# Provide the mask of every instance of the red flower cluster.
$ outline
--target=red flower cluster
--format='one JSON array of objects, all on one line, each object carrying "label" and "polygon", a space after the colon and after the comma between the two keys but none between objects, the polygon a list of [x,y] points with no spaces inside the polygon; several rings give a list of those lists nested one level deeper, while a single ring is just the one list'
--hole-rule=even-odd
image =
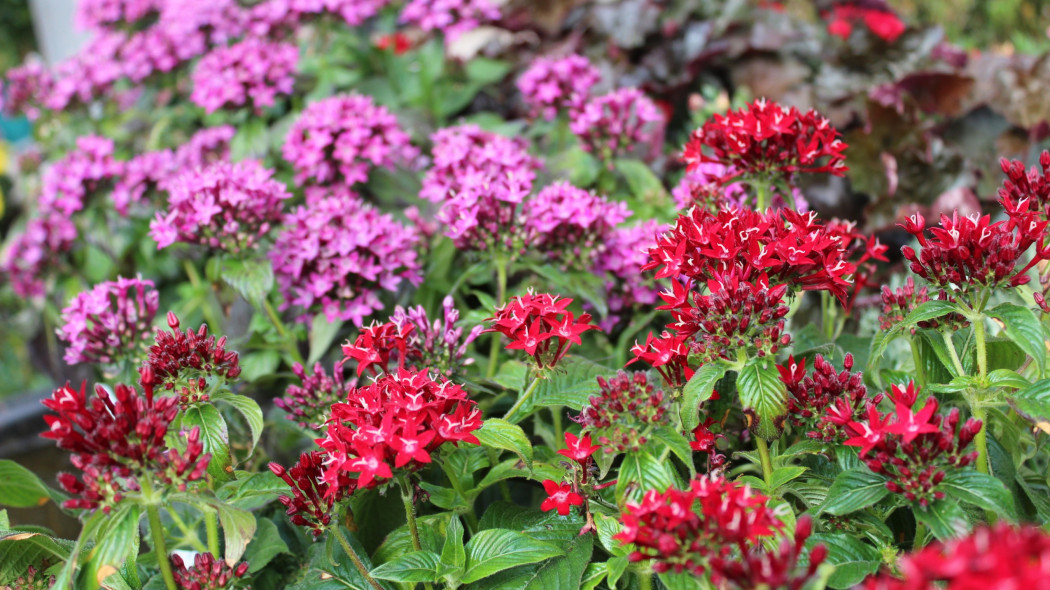
[{"label": "red flower cluster", "polygon": [[572,506],[581,506],[584,502],[584,498],[579,494],[574,491],[572,483],[558,483],[549,479],[542,482],[545,492],[549,496],[541,504],[540,509],[545,512],[552,510],[557,510],[558,514],[564,516],[568,515]]},{"label": "red flower cluster", "polygon": [[621,452],[638,449],[647,442],[646,434],[650,429],[669,424],[668,401],[663,391],[651,384],[645,372],[628,373],[620,370],[616,376],[607,380],[601,376],[597,377],[600,393],[589,398],[589,403],[575,420],[583,426],[584,432],[596,435],[598,442],[610,452]]},{"label": "red flower cluster", "polygon": [[787,402],[788,412],[792,425],[811,438],[829,442],[839,442],[843,436],[843,424],[863,413],[867,401],[877,405],[884,396],[880,393],[869,400],[861,372],[851,373],[854,361],[852,354],[846,354],[843,363],[844,368],[840,373],[819,353],[814,360],[813,372],[806,374],[805,358],[797,361],[791,355],[785,365],[778,365],[777,369],[790,394]]},{"label": "red flower cluster", "polygon": [[[1029,199],[1018,203],[1002,202],[1009,216],[1008,220],[991,223],[990,216],[960,216],[956,211],[951,218],[942,214],[940,226],[929,229],[930,237],[926,237],[926,221],[920,214],[916,214],[900,225],[918,240],[921,247],[921,255],[909,246],[902,247],[902,252],[913,272],[943,289],[966,292],[976,285],[1007,288],[1021,285],[1030,281],[1027,271],[1040,261],[1050,259],[1050,245],[1045,237],[1048,221],[1029,209],[1032,203]],[[1029,248],[1037,245],[1033,259],[1019,271],[1015,267]]]},{"label": "red flower cluster", "polygon": [[892,43],[906,30],[906,26],[894,12],[888,6],[876,7],[841,3],[832,7],[831,12],[826,12],[821,16],[828,20],[827,29],[829,34],[845,39],[849,38],[856,24],[861,23],[874,34],[883,40]]},{"label": "red flower cluster", "polygon": [[685,491],[671,487],[661,494],[653,489],[646,493],[641,503],[628,502],[623,513],[623,530],[612,538],[624,544],[635,544],[635,550],[628,556],[631,562],[654,559],[653,569],[658,572],[673,570],[677,572],[688,571],[698,575],[704,572],[716,558],[727,559],[735,550],[745,554],[782,525],[766,503],[767,498],[751,491],[750,487],[720,478],[696,478]]},{"label": "red flower cluster", "polygon": [[981,527],[968,536],[943,543],[934,543],[914,553],[903,556],[898,563],[903,580],[885,573],[869,578],[864,588],[868,590],[927,590],[933,588],[948,590],[1050,590],[1050,535],[1034,526],[1026,525],[1017,528],[1004,523],[991,527]]},{"label": "red flower cluster", "polygon": [[695,371],[689,364],[689,344],[684,336],[673,334],[664,330],[659,337],[654,337],[652,333],[648,334],[644,345],[636,342],[629,351],[635,356],[625,364],[629,365],[640,360],[646,362],[659,372],[664,381],[671,387],[678,388],[684,386],[693,375]]},{"label": "red flower cluster", "polygon": [[345,474],[340,474],[335,486],[330,486],[324,478],[324,454],[317,451],[301,454],[297,464],[286,470],[283,466],[274,462],[269,463],[268,468],[291,487],[292,496],[279,496],[278,501],[287,508],[286,512],[293,524],[308,528],[314,537],[320,536],[330,523],[334,504],[356,491],[356,481]]},{"label": "red flower cluster", "polygon": [[[717,440],[725,437],[721,434],[716,434],[711,430],[711,426],[719,423],[712,418],[708,417],[692,430],[693,440],[689,442],[690,448],[696,452],[708,455],[708,463],[709,471],[723,467],[727,460],[725,455],[717,452]],[[711,399],[719,399],[717,392],[714,392]]]},{"label": "red flower cluster", "polygon": [[335,496],[340,482],[345,474],[356,474],[356,487],[361,488],[372,487],[394,477],[392,469],[416,470],[431,462],[430,454],[444,443],[463,441],[480,444],[472,432],[482,426],[480,410],[461,387],[440,377],[435,381],[427,371],[398,370],[381,376],[372,385],[351,388],[346,402],[334,404],[326,436],[317,440],[326,455],[323,479],[329,485],[328,496]]},{"label": "red flower cluster", "polygon": [[1033,167],[1030,171],[1026,171],[1024,163],[1020,161],[1009,161],[1004,158],[1000,161],[1001,169],[1007,177],[998,193],[1002,202],[1016,204],[1028,200],[1033,204],[1032,208],[1042,214],[1044,218],[1050,219],[1050,151],[1042,151],[1039,160],[1041,171]]},{"label": "red flower cluster", "polygon": [[730,111],[725,116],[716,114],[692,134],[684,149],[683,158],[691,171],[702,162],[715,162],[728,166],[744,177],[757,177],[771,180],[783,176],[789,183],[795,173],[828,173],[842,177],[846,171],[844,151],[847,147],[829,121],[813,110],[803,113],[794,107],[785,107],[775,102],[759,99],[737,111]]},{"label": "red flower cluster", "polygon": [[224,384],[234,380],[241,374],[238,353],[225,350],[226,337],[216,338],[207,334],[208,326],[202,324],[198,332],[188,329],[184,333],[179,330],[180,322],[174,313],[168,312],[167,319],[171,332],[157,331],[154,345],[150,347],[147,360],[141,372],[142,384],[148,399],[152,399],[154,387],[160,383],[164,389],[177,392],[179,402],[183,407],[208,400],[208,377],[220,379]]},{"label": "red flower cluster", "polygon": [[919,393],[912,382],[906,388],[893,385],[888,395],[895,407],[893,414],[881,414],[873,400],[867,403],[866,421],[854,420],[852,409],[848,415],[837,412],[836,407],[829,410],[827,420],[844,429],[845,435],[849,437],[844,444],[860,448],[859,457],[874,472],[888,476],[887,488],[892,492],[902,494],[909,500],[925,507],[932,501],[943,498],[945,494],[935,489],[946,475],[945,468],[963,468],[973,463],[978,452],[962,453],[981,429],[981,421],[971,418],[960,426],[960,415],[958,409],[953,409],[946,417],[936,413],[939,405],[935,397],[927,398],[921,410],[913,411]]},{"label": "red flower cluster", "polygon": [[[389,371],[391,357],[397,361],[397,369],[406,369],[405,362],[410,356],[409,337],[416,327],[410,324],[399,326],[390,321],[382,324],[374,323],[367,327],[363,327],[360,334],[352,344],[348,340],[342,347],[345,359],[358,362],[357,374],[360,378],[368,369],[376,376]],[[412,349],[412,356],[419,356],[419,350]]]},{"label": "red flower cluster", "polygon": [[187,441],[186,451],[180,452],[169,447],[165,440],[177,411],[177,398],[163,397],[152,401],[139,395],[134,388],[119,384],[114,387],[112,394],[100,385],[95,388],[95,396],[88,400],[84,384],[78,391],[67,385],[54,391],[52,398],[42,401],[45,406],[56,413],[43,417],[50,428],[42,436],[56,441],[59,448],[72,452],[71,463],[84,474],[80,478],[68,473],[59,474],[59,482],[66,491],[78,497],[63,502],[66,508],[95,509],[101,507],[106,514],[127,492],[140,490],[138,478],[155,477],[184,491],[186,483],[202,478],[210,459],[210,454],[204,453],[198,426],[185,434]]},{"label": "red flower cluster", "polygon": [[249,566],[248,562],[243,562],[234,568],[230,566],[223,560],[217,558],[209,553],[199,553],[195,555],[192,569],[187,567],[180,556],[176,554],[171,556],[172,571],[176,584],[180,590],[223,590],[248,589],[247,580],[239,580],[247,575]]},{"label": "red flower cluster", "polygon": [[498,332],[511,339],[508,350],[523,350],[533,357],[539,369],[555,367],[573,344],[582,345],[580,334],[598,327],[590,324],[591,315],[585,312],[578,317],[566,309],[574,300],[544,293],[536,294],[530,292],[524,296],[516,297],[497,310],[494,317],[487,319],[493,323],[483,333]]},{"label": "red flower cluster", "polygon": [[312,375],[306,375],[304,367],[297,362],[293,367],[293,372],[299,379],[302,385],[290,384],[283,398],[274,398],[274,404],[286,412],[286,418],[297,422],[300,427],[320,430],[330,417],[332,404],[344,399],[352,386],[344,383],[342,365],[336,364],[332,376],[328,375],[321,363],[315,363]]},{"label": "red flower cluster", "polygon": [[[922,287],[916,291],[914,280],[909,276],[905,285],[894,290],[886,286],[882,287],[882,312],[879,317],[881,330],[888,330],[905,319],[906,316],[918,306],[930,300],[927,287]],[[942,327],[950,331],[956,331],[967,326],[968,322],[962,314],[953,313],[933,320],[918,322],[917,327],[922,328],[937,329]],[[946,292],[942,291],[937,296],[937,300],[955,301]],[[917,328],[913,327],[910,331],[913,336]]]},{"label": "red flower cluster", "polygon": [[769,553],[758,550],[750,550],[738,561],[732,559],[714,558],[711,563],[713,578],[727,581],[732,587],[747,590],[759,588],[774,588],[784,590],[801,590],[813,577],[828,553],[827,547],[822,544],[816,545],[810,552],[807,565],[801,571],[798,566],[806,541],[812,533],[812,518],[806,514],[798,520],[793,538],[783,540],[777,553]]}]

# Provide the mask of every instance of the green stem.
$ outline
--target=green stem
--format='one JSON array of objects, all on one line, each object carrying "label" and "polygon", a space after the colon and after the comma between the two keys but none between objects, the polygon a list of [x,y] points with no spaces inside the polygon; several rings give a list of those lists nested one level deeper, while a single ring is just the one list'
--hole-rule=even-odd
[{"label": "green stem", "polygon": [[282,321],[274,308],[268,298],[262,298],[262,304],[265,312],[273,324],[286,348],[289,354],[295,362],[302,363],[303,360],[294,339],[291,339]]},{"label": "green stem", "polygon": [[334,532],[337,539],[344,550],[351,560],[358,571],[373,588],[377,590],[384,590],[382,586],[371,576],[369,571],[343,534],[338,525],[328,529]]},{"label": "green stem", "polygon": [[153,492],[152,485],[148,478],[140,478],[140,482],[143,498],[145,502],[148,521],[159,568],[167,590],[178,590],[173,574],[164,538],[164,531],[161,521],[156,497]]},{"label": "green stem", "polygon": [[987,431],[988,429],[986,409],[977,402],[972,409],[973,415],[976,419],[980,420],[982,424],[980,429],[976,435],[974,440],[978,451],[978,455],[976,469],[985,475],[990,473],[988,458]]},{"label": "green stem", "polygon": [[647,572],[638,574],[639,580],[639,585],[641,590],[653,590],[653,583],[652,579],[654,574]]},{"label": "green stem", "polygon": [[549,409],[552,416],[552,424],[555,435],[555,441],[559,441],[563,440],[564,434],[562,420],[562,414],[563,406],[550,406]]},{"label": "green stem", "polygon": [[207,544],[209,552],[216,556],[220,555],[218,531],[218,511],[210,510],[204,514],[204,518],[207,540]]},{"label": "green stem", "polygon": [[912,550],[919,550],[922,546],[922,540],[925,536],[926,532],[926,528],[924,524],[920,521],[916,520],[916,525],[914,534],[913,545]]},{"label": "green stem", "polygon": [[909,339],[909,344],[913,358],[918,385],[921,387],[925,387],[926,381],[925,373],[917,345],[914,336]]},{"label": "green stem", "polygon": [[[771,460],[767,443],[762,437],[756,436],[757,447],[760,457],[764,480],[768,486],[772,480],[772,474],[773,472]],[[771,489],[766,491],[771,493]]]},{"label": "green stem", "polygon": [[506,414],[503,419],[509,422],[514,415],[519,411],[526,401],[530,399],[541,379],[538,375],[533,380],[523,394],[519,397],[517,401]]},{"label": "green stem", "polygon": [[[506,257],[500,255],[493,260],[496,267],[497,293],[496,305],[499,306],[503,305],[507,283],[507,271],[508,261]],[[485,376],[490,379],[495,375],[498,364],[501,341],[501,335],[498,333],[493,333],[488,368]]]},{"label": "green stem", "polygon": [[986,338],[984,319],[983,314],[977,314],[972,321],[974,327],[974,331],[977,353],[977,359],[979,374],[983,383],[987,377],[987,361]]},{"label": "green stem", "polygon": [[[413,547],[415,551],[422,551],[416,518],[412,486],[406,476],[400,476],[398,481],[405,510],[407,522],[409,527]],[[431,584],[425,583],[424,585],[427,590],[432,590]]]},{"label": "green stem", "polygon": [[766,209],[767,191],[768,188],[764,182],[755,182],[756,194],[756,210],[760,213],[765,213]]},{"label": "green stem", "polygon": [[181,542],[191,544],[195,550],[202,553],[209,552],[208,548],[200,540],[195,530],[192,531],[178,515],[176,511],[169,511],[169,516],[184,536]]},{"label": "green stem", "polygon": [[966,373],[960,360],[949,332],[943,331],[940,333],[951,358],[953,365],[956,370],[958,375],[964,375]]}]

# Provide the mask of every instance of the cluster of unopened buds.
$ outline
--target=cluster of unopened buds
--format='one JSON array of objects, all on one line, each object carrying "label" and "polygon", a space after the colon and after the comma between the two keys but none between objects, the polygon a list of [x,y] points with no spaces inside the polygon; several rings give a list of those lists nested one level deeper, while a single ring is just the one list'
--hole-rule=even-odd
[{"label": "cluster of unopened buds", "polygon": [[171,556],[172,571],[177,587],[181,590],[225,590],[246,589],[248,581],[242,579],[247,575],[249,567],[248,562],[242,562],[235,567],[228,565],[225,560],[217,558],[210,553],[199,553],[194,556],[192,566],[188,567],[180,556],[176,554]]},{"label": "cluster of unopened buds", "polygon": [[554,368],[573,345],[583,344],[580,335],[589,330],[599,329],[591,323],[591,314],[583,313],[577,316],[567,308],[574,300],[544,293],[535,294],[531,292],[523,296],[515,297],[503,306],[495,310],[495,315],[488,320],[492,324],[482,332],[497,332],[511,339],[508,350],[523,350],[535,360],[537,369]]},{"label": "cluster of unopened buds", "polygon": [[274,404],[286,412],[286,417],[290,420],[296,421],[301,428],[309,428],[313,430],[320,430],[329,418],[331,405],[345,399],[351,385],[344,382],[342,365],[336,365],[331,376],[327,374],[322,364],[319,362],[314,365],[313,374],[307,375],[303,366],[297,362],[292,368],[293,372],[299,380],[301,384],[289,384],[284,397],[274,399]]},{"label": "cluster of unopened buds", "polygon": [[154,345],[150,347],[146,363],[141,370],[141,381],[147,396],[152,399],[155,387],[159,387],[177,394],[180,405],[184,407],[208,401],[211,387],[232,382],[238,378],[241,372],[238,354],[225,348],[226,337],[217,338],[208,335],[208,327],[203,323],[198,331],[191,330],[181,331],[179,319],[172,311],[166,316],[171,332],[157,330]]},{"label": "cluster of unopened buds", "polygon": [[287,469],[274,461],[268,465],[269,469],[290,487],[291,495],[278,496],[278,501],[286,507],[286,512],[293,524],[306,528],[315,537],[320,536],[331,523],[333,509],[336,503],[349,496],[356,490],[356,480],[344,473],[339,475],[333,486],[323,478],[325,455],[317,450],[301,454],[298,463]]},{"label": "cluster of unopened buds", "polygon": [[36,567],[32,565],[27,566],[25,574],[21,575],[14,579],[12,589],[19,590],[47,590],[53,587],[56,580],[55,576],[46,574],[46,572],[50,565],[49,561],[45,559]]},{"label": "cluster of unopened buds", "polygon": [[777,366],[780,376],[788,391],[787,408],[791,423],[808,437],[828,442],[838,442],[842,437],[844,424],[861,414],[866,407],[866,402],[877,404],[884,398],[881,393],[869,399],[861,372],[852,372],[854,361],[852,354],[845,354],[842,371],[837,371],[830,362],[819,354],[814,359],[812,371],[807,374],[805,358],[796,360],[792,355],[784,365]]},{"label": "cluster of unopened buds", "polygon": [[859,456],[872,472],[888,477],[886,486],[891,492],[902,494],[909,500],[925,508],[933,501],[945,498],[944,492],[935,489],[945,478],[947,469],[960,469],[972,464],[977,459],[977,452],[965,453],[966,447],[972,442],[982,426],[981,421],[971,418],[961,424],[959,409],[953,409],[946,417],[937,413],[939,405],[935,397],[928,397],[920,410],[914,411],[919,392],[912,382],[905,387],[892,385],[887,397],[894,403],[894,412],[885,414],[880,412],[874,399],[867,403],[865,420],[861,421],[829,411],[828,420],[844,429],[845,445],[859,447]]},{"label": "cluster of unopened buds", "polygon": [[648,442],[647,433],[653,429],[670,424],[669,400],[663,391],[650,382],[647,373],[639,371],[630,373],[621,370],[612,378],[596,377],[600,394],[589,397],[589,403],[575,420],[582,425],[584,431],[594,435],[606,453],[615,453],[637,450]]},{"label": "cluster of unopened buds", "polygon": [[[903,321],[910,312],[920,305],[930,300],[927,286],[916,289],[915,283],[912,277],[908,277],[904,285],[895,289],[891,289],[887,286],[882,287],[881,297],[882,301],[881,313],[879,317],[880,329],[888,330]],[[968,321],[960,313],[951,313],[941,317],[916,323],[918,328],[941,329],[948,331],[956,331],[968,325]],[[942,291],[937,295],[937,300],[948,301],[954,301],[946,291]],[[912,327],[910,331],[913,336],[916,331],[916,327]]]}]

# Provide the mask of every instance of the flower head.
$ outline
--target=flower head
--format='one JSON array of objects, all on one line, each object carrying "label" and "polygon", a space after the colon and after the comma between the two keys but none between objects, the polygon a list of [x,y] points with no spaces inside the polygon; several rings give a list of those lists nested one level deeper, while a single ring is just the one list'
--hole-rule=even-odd
[{"label": "flower head", "polygon": [[150,225],[150,234],[157,242],[159,250],[178,241],[197,244],[234,253],[253,248],[280,220],[283,200],[291,196],[283,184],[273,179],[271,172],[255,161],[244,161],[237,163],[219,162],[202,169],[185,172],[171,181],[167,212],[158,212]]},{"label": "flower head", "polygon": [[625,88],[588,100],[583,107],[574,111],[571,116],[570,129],[580,141],[582,147],[610,165],[613,158],[629,152],[637,145],[649,146],[659,142],[665,123],[664,116],[654,102],[637,88]]},{"label": "flower head", "polygon": [[531,292],[523,296],[516,297],[497,310],[494,316],[488,320],[493,323],[482,332],[498,332],[511,339],[508,350],[523,350],[534,359],[539,369],[555,367],[573,345],[583,344],[579,335],[598,327],[590,324],[591,314],[584,313],[577,316],[566,308],[574,301],[545,293],[535,294]]},{"label": "flower head", "polygon": [[331,415],[331,405],[344,399],[354,384],[344,383],[342,365],[337,363],[330,377],[322,366],[319,362],[314,365],[313,374],[307,375],[303,366],[297,362],[292,369],[301,384],[289,384],[284,397],[274,399],[274,404],[285,411],[287,419],[297,422],[300,427],[321,430]]},{"label": "flower head", "polygon": [[172,572],[179,590],[224,590],[247,589],[247,580],[240,580],[247,575],[249,567],[248,562],[242,562],[235,567],[228,565],[225,560],[220,559],[209,553],[199,553],[194,556],[192,568],[188,567],[179,555],[175,554],[171,556]]},{"label": "flower head", "polygon": [[589,461],[594,452],[602,448],[598,445],[592,445],[590,435],[584,435],[579,437],[567,431],[564,435],[567,448],[558,451],[559,454],[582,465]]},{"label": "flower head", "polygon": [[404,226],[353,195],[328,194],[322,189],[307,192],[307,204],[298,208],[285,218],[285,227],[277,236],[270,254],[276,280],[284,298],[281,310],[296,306],[304,311],[300,318],[305,321],[314,313],[322,310],[329,321],[346,320],[360,326],[366,317],[384,306],[379,297],[383,291],[396,291],[405,280],[416,284],[421,280],[417,250],[418,236],[415,231]]},{"label": "flower head", "polygon": [[134,27],[147,19],[158,15],[162,3],[157,0],[86,0],[77,4],[76,23],[82,30],[104,30],[129,29]]},{"label": "flower head", "polygon": [[827,547],[821,544],[815,545],[809,553],[806,565],[801,566],[805,543],[812,533],[812,517],[805,515],[799,519],[793,537],[783,539],[776,552],[768,552],[755,547],[740,557],[717,557],[712,560],[712,577],[716,580],[723,580],[729,583],[731,588],[746,590],[757,588],[774,588],[786,590],[802,590],[815,576],[818,568],[828,555]]},{"label": "flower head", "polygon": [[77,139],[76,148],[45,171],[42,181],[39,208],[42,214],[57,213],[67,217],[83,209],[92,195],[100,193],[109,188],[109,184],[123,172],[123,165],[114,159],[114,141],[100,136],[88,135]]},{"label": "flower head", "polygon": [[72,249],[77,233],[76,225],[67,217],[56,212],[31,218],[26,225],[25,230],[11,241],[0,268],[15,293],[22,297],[40,297],[46,294],[45,284],[47,279],[62,262],[62,255]]},{"label": "flower head", "polygon": [[302,453],[297,463],[287,470],[279,464],[272,462],[268,465],[269,469],[289,485],[292,495],[283,495],[278,498],[279,502],[287,508],[286,512],[293,524],[308,528],[314,537],[319,537],[331,523],[333,507],[335,503],[352,494],[356,487],[356,481],[345,474],[341,474],[331,486],[324,478],[324,454],[318,451]]},{"label": "flower head", "polygon": [[542,117],[551,121],[561,112],[582,108],[592,89],[601,79],[600,71],[589,62],[587,58],[579,55],[571,55],[561,58],[541,57],[534,59],[527,69],[517,81],[517,86],[533,118]]},{"label": "flower head", "polygon": [[399,23],[417,26],[427,32],[439,30],[444,34],[447,42],[451,42],[486,22],[498,20],[500,15],[499,7],[490,0],[410,0],[403,9],[399,18]]},{"label": "flower head", "polygon": [[255,38],[249,38],[232,45],[212,50],[198,62],[192,75],[193,89],[189,99],[209,113],[222,109],[233,109],[247,105],[258,112],[275,104],[277,96],[291,94],[299,56],[298,46],[288,43],[273,43]]},{"label": "flower head", "polygon": [[62,312],[63,325],[58,331],[59,338],[68,343],[64,359],[68,364],[87,363],[115,364],[119,359],[134,359],[144,354],[152,337],[151,327],[159,305],[159,294],[153,287],[152,281],[117,277],[117,281],[100,283],[90,290],[77,295]]},{"label": "flower head", "polygon": [[615,227],[632,214],[624,203],[609,200],[564,182],[556,182],[523,203],[521,214],[523,218],[524,231],[529,248],[550,257],[560,259],[565,265],[588,268],[605,247],[605,243],[614,231]]},{"label": "flower head", "polygon": [[582,425],[584,432],[595,435],[596,439],[605,451],[612,453],[638,449],[648,441],[645,433],[651,429],[670,424],[669,401],[663,391],[652,384],[645,372],[631,372],[620,371],[612,378],[597,377],[600,394],[589,397],[589,402],[575,420]]},{"label": "flower head", "polygon": [[219,385],[226,385],[236,380],[241,372],[238,353],[225,350],[226,336],[216,339],[215,335],[208,335],[208,327],[203,323],[197,332],[187,328],[185,332],[180,331],[180,322],[173,312],[168,312],[167,319],[171,331],[156,330],[155,342],[149,349],[147,360],[142,369],[142,383],[148,398],[152,399],[154,388],[177,392],[180,405],[185,406],[208,401],[208,391]]},{"label": "flower head", "polygon": [[323,99],[309,104],[289,130],[282,151],[283,157],[295,168],[297,182],[324,185],[344,184],[349,186],[366,181],[373,166],[393,169],[398,163],[411,161],[419,153],[410,143],[410,137],[401,129],[395,116],[385,107],[377,104],[367,95],[347,94]]},{"label": "flower head", "polygon": [[558,514],[564,516],[569,514],[572,506],[579,506],[583,504],[584,500],[582,496],[574,491],[571,484],[567,483],[559,483],[548,479],[543,481],[543,485],[545,492],[548,496],[541,504],[540,509],[545,512],[552,510],[557,510]]},{"label": "flower head", "polygon": [[694,374],[695,370],[689,363],[689,345],[686,337],[668,332],[664,330],[659,336],[655,336],[650,332],[647,336],[645,344],[637,343],[629,350],[635,357],[625,364],[629,365],[640,360],[646,362],[659,372],[667,385],[673,388],[679,388],[685,385]]},{"label": "flower head", "polygon": [[845,39],[849,38],[855,25],[862,23],[865,27],[882,40],[892,43],[906,30],[906,26],[894,12],[884,3],[873,3],[867,6],[860,3],[855,4],[845,3],[834,4],[829,12],[823,12],[822,17],[828,20],[827,27],[828,33]]},{"label": "flower head", "polygon": [[[842,439],[844,422],[862,414],[868,401],[867,390],[863,383],[863,373],[852,371],[854,360],[852,354],[847,354],[843,361],[843,369],[840,373],[820,354],[815,357],[812,371],[807,375],[804,358],[796,361],[792,355],[784,365],[777,368],[789,394],[787,404],[789,417],[792,425],[811,438],[831,442],[838,442]],[[869,400],[878,404],[883,394],[878,394]],[[833,422],[831,415],[837,418]]]}]

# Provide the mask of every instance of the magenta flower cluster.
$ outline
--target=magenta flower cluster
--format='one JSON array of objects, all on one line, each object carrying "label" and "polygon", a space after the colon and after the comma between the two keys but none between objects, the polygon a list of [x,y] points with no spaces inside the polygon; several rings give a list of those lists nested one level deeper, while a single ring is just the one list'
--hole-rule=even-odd
[{"label": "magenta flower cluster", "polygon": [[378,292],[396,290],[405,279],[417,285],[421,280],[417,250],[418,235],[352,194],[331,194],[322,189],[307,190],[307,202],[285,218],[286,227],[277,237],[270,254],[277,282],[284,297],[281,309],[297,306],[303,310],[300,320],[306,321],[319,307],[329,321],[346,320],[360,326],[367,316],[383,307]]},{"label": "magenta flower cluster", "polygon": [[90,196],[123,172],[123,164],[114,159],[114,142],[107,138],[91,135],[77,138],[76,148],[56,163],[44,173],[39,204],[39,211],[44,214],[55,212],[67,217],[83,209],[86,201]]},{"label": "magenta flower cluster", "polygon": [[605,287],[609,315],[598,323],[603,330],[608,331],[623,317],[627,317],[638,308],[651,308],[659,299],[660,288],[652,278],[639,271],[648,260],[647,250],[655,245],[657,237],[668,229],[653,219],[636,225],[616,228],[604,239],[604,248],[597,253],[592,269],[596,275],[606,276]]},{"label": "magenta flower cluster", "polygon": [[0,269],[10,283],[16,295],[23,297],[39,297],[45,294],[45,279],[47,272],[60,264],[60,256],[71,249],[77,234],[77,228],[70,219],[56,212],[52,212],[30,219],[23,233],[17,236],[10,244]]},{"label": "magenta flower cluster", "polygon": [[62,312],[62,326],[57,332],[60,339],[68,344],[64,357],[67,364],[90,363],[112,364],[122,360],[132,360],[144,358],[149,345],[153,341],[152,324],[159,305],[159,294],[155,289],[152,281],[135,278],[131,279],[118,277],[116,281],[102,282],[90,290],[78,294]]},{"label": "magenta flower cluster", "polygon": [[256,112],[274,105],[278,96],[292,94],[299,57],[298,47],[289,43],[274,43],[255,38],[248,38],[238,43],[211,51],[199,61],[192,75],[193,89],[189,99],[209,113],[222,109],[232,109],[250,105]]},{"label": "magenta flower cluster", "polygon": [[424,178],[420,194],[423,198],[442,205],[436,217],[446,225],[445,235],[453,239],[458,249],[485,250],[492,248],[511,249],[520,240],[522,231],[517,214],[518,205],[529,195],[540,162],[527,153],[525,142],[519,139],[510,139],[481,129],[475,125],[469,124],[440,129],[431,137],[433,165]]},{"label": "magenta flower cluster", "polygon": [[585,268],[596,257],[615,227],[632,214],[625,203],[608,200],[592,192],[573,186],[566,182],[557,182],[542,189],[536,196],[525,201],[522,208],[524,230],[531,248],[544,253],[550,257],[557,257],[569,264],[579,261]]},{"label": "magenta flower cluster", "polygon": [[147,18],[158,15],[164,3],[160,0],[81,0],[77,2],[76,17],[77,26],[84,30],[94,30],[121,29],[135,26]]},{"label": "magenta flower cluster", "polygon": [[580,109],[573,113],[570,128],[580,141],[583,148],[607,162],[613,158],[629,152],[636,146],[649,146],[661,139],[664,123],[664,116],[654,102],[636,88],[623,88],[614,92],[591,99]]},{"label": "magenta flower cluster", "polygon": [[188,171],[171,180],[167,212],[158,212],[150,225],[150,234],[161,249],[178,242],[192,243],[236,253],[252,248],[281,218],[283,200],[291,197],[284,185],[272,178],[272,172],[254,160],[239,163],[217,162],[202,169]]},{"label": "magenta flower cluster", "polygon": [[283,148],[283,157],[295,167],[297,181],[323,184],[342,182],[348,185],[366,181],[371,168],[381,166],[392,170],[398,162],[412,161],[419,153],[410,143],[410,137],[402,130],[393,114],[385,107],[375,104],[369,95],[350,94],[331,97],[308,105],[290,130]]},{"label": "magenta flower cluster", "polygon": [[417,26],[428,33],[439,29],[448,41],[454,41],[464,34],[479,27],[482,23],[498,20],[500,16],[499,7],[490,0],[410,0],[401,12],[399,23]]},{"label": "magenta flower cluster", "polygon": [[581,55],[571,55],[561,58],[551,58],[543,57],[535,59],[530,66],[518,80],[517,85],[532,118],[542,117],[548,120],[554,119],[559,112],[577,110],[583,107],[592,89],[601,79],[600,71]]},{"label": "magenta flower cluster", "polygon": [[291,33],[304,22],[330,14],[340,16],[347,26],[354,27],[362,24],[390,2],[390,0],[265,0],[254,5],[249,9],[248,28],[250,34],[273,37]]}]

